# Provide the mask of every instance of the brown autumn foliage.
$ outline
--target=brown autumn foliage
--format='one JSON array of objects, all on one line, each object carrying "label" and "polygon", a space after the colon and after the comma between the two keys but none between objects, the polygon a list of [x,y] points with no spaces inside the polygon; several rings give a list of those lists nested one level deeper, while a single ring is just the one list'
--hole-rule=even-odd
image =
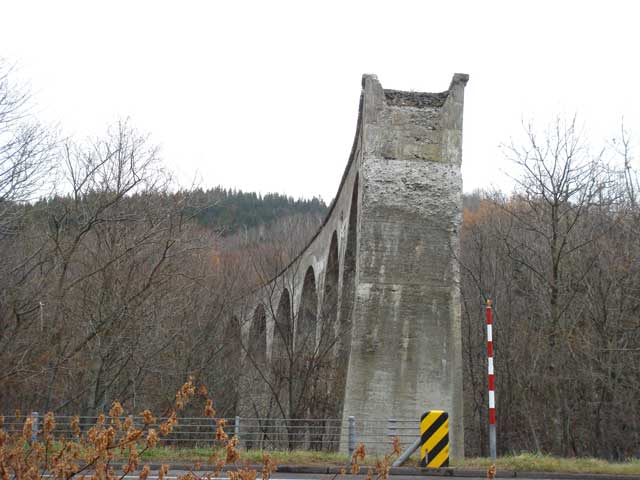
[{"label": "brown autumn foliage", "polygon": [[[191,377],[176,393],[175,402],[165,413],[160,422],[147,409],[139,415],[145,420],[141,426],[135,426],[131,416],[124,416],[125,412],[120,402],[114,401],[107,415],[99,415],[94,425],[84,433],[77,430],[73,439],[54,437],[55,417],[51,411],[46,414],[42,427],[38,430],[34,441],[34,419],[30,416],[25,417],[23,428],[14,432],[8,432],[0,422],[0,479],[14,478],[18,480],[35,480],[46,474],[55,479],[66,480],[77,477],[108,480],[121,479],[126,475],[137,473],[143,479],[149,476],[151,469],[148,464],[142,465],[141,455],[147,450],[155,447],[159,439],[168,436],[179,421],[178,413],[196,398],[196,388]],[[179,478],[203,479],[218,475],[223,467],[227,467],[230,479],[255,480],[257,474],[255,470],[239,465],[240,455],[237,449],[237,437],[230,438],[226,436],[218,439],[219,444],[223,445],[227,453],[226,460],[220,461],[212,457],[214,471],[198,475],[195,468]],[[263,478],[268,479],[277,466],[271,457],[264,453],[262,469]],[[163,479],[169,471],[170,465],[162,465],[157,474]],[[206,409],[212,404],[212,399],[200,394]],[[126,460],[119,467],[116,462],[123,458]]]},{"label": "brown autumn foliage", "polygon": [[[143,454],[157,445],[158,440],[169,435],[179,422],[178,412],[183,411],[192,401],[200,399],[206,411],[214,402],[201,389],[197,396],[193,378],[189,378],[176,394],[174,404],[161,416],[157,418],[147,409],[138,415],[143,419],[143,425],[135,426],[131,415],[125,416],[125,411],[119,401],[114,401],[108,413],[99,415],[94,425],[83,433],[77,427],[71,439],[62,435],[57,438],[54,433],[56,425],[55,417],[51,411],[46,414],[41,428],[34,428],[34,419],[30,416],[25,417],[22,429],[7,431],[3,423],[4,418],[0,416],[0,479],[34,480],[46,475],[58,480],[68,480],[74,478],[121,480],[127,475],[136,474],[143,480],[151,474],[151,467],[141,459]],[[213,445],[211,456],[205,469],[199,463],[178,479],[209,479],[219,476],[224,468],[230,480],[256,480],[258,471],[240,463],[241,455],[237,448],[238,438],[220,434],[220,428],[224,426],[224,420],[212,418],[218,428],[216,439],[226,452],[226,459],[218,459]],[[393,452],[375,460],[375,480],[388,480],[392,460],[400,454],[399,440],[396,436],[393,440]],[[366,457],[365,446],[360,442],[351,457],[350,474],[358,474]],[[264,451],[261,468],[262,480],[269,480],[277,465],[269,453]],[[158,478],[165,478],[170,469],[170,464],[162,464],[158,469]],[[367,478],[373,480],[373,469],[368,469]]]}]

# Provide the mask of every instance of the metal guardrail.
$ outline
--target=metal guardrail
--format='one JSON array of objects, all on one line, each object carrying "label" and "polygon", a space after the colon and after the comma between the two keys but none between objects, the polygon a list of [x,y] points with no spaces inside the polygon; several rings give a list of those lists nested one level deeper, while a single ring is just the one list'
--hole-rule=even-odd
[{"label": "metal guardrail", "polygon": [[[398,436],[401,446],[410,446],[419,436],[419,421],[415,419],[367,419],[351,417],[346,421],[339,419],[293,419],[271,418],[234,417],[224,419],[226,423],[224,430],[227,435],[238,437],[241,447],[247,449],[337,451],[352,452],[357,443],[363,443],[373,451],[390,451],[393,438]],[[216,445],[216,431],[218,418],[196,417],[178,418],[178,423],[169,435],[158,440],[161,446],[172,446],[181,448],[208,447]],[[56,426],[54,434],[59,438],[73,439],[73,430],[71,426],[71,416],[55,416]],[[22,431],[25,417],[4,416],[4,428],[8,431]],[[86,417],[79,417],[79,428],[84,433],[94,425],[97,417]],[[42,417],[38,412],[33,412],[35,432],[41,427]],[[142,417],[132,416],[135,427],[140,428],[144,423]]]}]

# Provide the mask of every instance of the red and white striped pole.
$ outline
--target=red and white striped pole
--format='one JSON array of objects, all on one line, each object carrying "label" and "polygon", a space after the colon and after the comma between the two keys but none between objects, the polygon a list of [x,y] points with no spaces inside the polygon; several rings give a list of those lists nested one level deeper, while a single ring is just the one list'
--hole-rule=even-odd
[{"label": "red and white striped pole", "polygon": [[491,459],[496,460],[496,429],[495,424],[496,420],[495,405],[495,382],[493,356],[493,346],[492,303],[491,299],[486,299],[487,341],[488,367],[489,408],[489,433],[490,453]]}]

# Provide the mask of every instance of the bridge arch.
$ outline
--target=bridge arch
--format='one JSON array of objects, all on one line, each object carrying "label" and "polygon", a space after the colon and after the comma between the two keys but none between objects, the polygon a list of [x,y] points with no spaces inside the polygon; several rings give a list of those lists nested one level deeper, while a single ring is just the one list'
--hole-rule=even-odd
[{"label": "bridge arch", "polygon": [[323,355],[327,351],[334,348],[337,332],[336,332],[338,313],[339,287],[339,273],[340,269],[339,254],[338,236],[335,230],[332,235],[327,256],[322,301],[322,305],[319,319],[318,334],[318,339],[320,354]]},{"label": "bridge arch", "polygon": [[302,286],[301,298],[297,318],[295,348],[299,355],[307,355],[313,352],[316,346],[317,330],[318,297],[316,287],[315,275],[313,266],[309,266],[306,270]]},{"label": "bridge arch", "polygon": [[292,351],[293,327],[291,311],[291,297],[288,288],[284,288],[281,293],[274,320],[273,336],[271,361],[274,372],[282,377],[289,376],[288,367]]},{"label": "bridge arch", "polygon": [[339,330],[339,338],[343,338],[340,343],[338,356],[348,355],[350,343],[352,320],[355,297],[355,291],[357,267],[358,227],[358,213],[359,177],[357,174],[353,186],[348,221],[346,247],[344,252],[341,297],[339,319],[340,319]]},{"label": "bridge arch", "polygon": [[[323,350],[328,357],[314,359],[318,364],[331,358],[335,378],[322,388],[337,398],[343,421],[349,415],[371,418],[419,418],[426,406],[448,410],[451,421],[450,433],[452,458],[463,455],[460,308],[459,297],[458,234],[461,217],[462,110],[467,75],[455,74],[447,91],[436,93],[406,92],[384,89],[374,75],[363,76],[356,132],[351,152],[336,195],[323,222],[302,252],[274,277],[252,293],[248,304],[277,305],[276,313],[267,316],[269,356],[275,357],[284,344],[295,354],[302,342],[298,338],[315,319],[318,346],[324,346],[323,333],[335,324],[335,346]],[[309,397],[314,402],[324,394],[316,389]],[[297,375],[299,366],[290,365],[288,373]],[[267,394],[280,396],[280,390],[271,388]],[[282,394],[291,402],[292,381],[288,392]],[[258,337],[261,350],[265,334]],[[309,406],[294,411],[311,412]],[[342,434],[340,444],[346,444]]]},{"label": "bridge arch", "polygon": [[247,347],[247,355],[250,356],[250,363],[253,363],[256,368],[259,368],[266,363],[267,355],[267,336],[266,311],[264,305],[260,302],[256,307],[253,313],[249,335],[249,339]]}]

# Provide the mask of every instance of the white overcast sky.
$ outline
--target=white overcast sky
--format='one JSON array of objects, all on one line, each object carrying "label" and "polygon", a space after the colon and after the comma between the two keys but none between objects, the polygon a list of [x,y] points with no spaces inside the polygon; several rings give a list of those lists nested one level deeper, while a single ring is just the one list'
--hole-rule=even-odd
[{"label": "white overcast sky", "polygon": [[465,191],[493,185],[509,188],[503,177],[511,166],[502,158],[498,145],[521,133],[521,119],[534,119],[542,125],[558,114],[578,114],[595,145],[617,132],[623,114],[627,127],[640,137],[640,2],[591,1],[386,1],[173,1],[50,1],[4,0],[0,12],[0,56],[18,65],[20,78],[29,81],[41,119],[59,124],[66,135],[95,136],[118,119],[128,117],[137,128],[150,133],[154,142],[161,145],[163,158],[183,185],[196,181],[203,186],[222,186],[308,197],[320,194],[328,203],[335,194],[353,142],[362,73],[376,73],[384,88],[435,92],[446,90],[453,72],[470,73],[465,105],[463,172]]}]

